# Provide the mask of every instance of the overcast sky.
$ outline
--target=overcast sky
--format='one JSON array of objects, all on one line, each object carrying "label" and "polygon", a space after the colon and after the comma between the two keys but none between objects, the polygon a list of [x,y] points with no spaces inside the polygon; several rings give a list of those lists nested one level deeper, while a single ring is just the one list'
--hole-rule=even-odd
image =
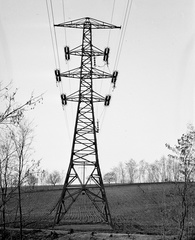
[{"label": "overcast sky", "polygon": [[[105,109],[101,103],[96,107],[97,118],[100,122],[100,132],[98,136],[98,145],[101,169],[103,173],[109,171],[112,167],[117,166],[120,161],[124,162],[133,157],[138,163],[142,159],[152,162],[168,154],[164,143],[176,144],[177,140],[186,130],[188,122],[195,125],[194,105],[195,101],[194,92],[195,71],[194,24],[195,0],[133,0],[122,49],[117,68],[114,69],[121,30],[111,30],[109,43],[110,52],[109,68],[103,70],[108,71],[118,70],[119,74],[116,88],[112,93],[111,105]],[[18,101],[23,102],[30,96],[31,92],[38,95],[44,92],[43,104],[38,104],[34,110],[27,114],[29,119],[33,119],[36,126],[34,147],[36,151],[35,157],[42,160],[42,165],[44,169],[52,170],[56,169],[66,171],[70,160],[70,153],[75,117],[75,103],[69,103],[64,110],[61,105],[59,89],[56,85],[54,73],[55,65],[45,0],[0,0],[0,81],[5,84],[12,81],[14,87],[19,89],[18,94]],[[111,22],[116,25],[122,25],[127,1],[116,0],[112,19],[113,0],[64,0],[66,21],[88,16],[107,22]],[[59,51],[61,71],[65,71],[69,69],[79,67],[79,61],[75,61],[73,56],[68,64],[64,62],[63,48],[66,44],[72,48],[81,44],[82,38],[82,31],[75,29],[56,29]],[[109,31],[95,30],[93,37],[94,44],[100,48],[107,47]],[[64,21],[62,4],[62,0],[54,0],[53,5],[55,23],[60,23]],[[69,94],[75,90],[75,80],[63,79],[65,93]],[[102,94],[109,93],[108,79],[102,81]],[[103,62],[98,59],[98,64],[103,66]],[[67,42],[65,42],[64,34],[66,34]]]}]

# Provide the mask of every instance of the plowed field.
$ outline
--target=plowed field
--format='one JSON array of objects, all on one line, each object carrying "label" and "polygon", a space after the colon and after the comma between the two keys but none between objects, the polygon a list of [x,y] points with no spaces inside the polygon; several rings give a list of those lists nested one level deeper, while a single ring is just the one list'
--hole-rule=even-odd
[{"label": "plowed field", "polygon": [[[174,193],[176,187],[174,183],[159,183],[157,184],[137,184],[113,185],[105,186],[107,196],[113,223],[115,231],[126,233],[147,234],[157,234],[161,235],[165,233],[169,235],[174,234],[178,229],[178,224],[175,219],[179,218],[180,204],[180,197]],[[40,228],[51,227],[55,216],[55,211],[51,212],[60,196],[62,188],[61,186],[51,187],[46,186],[44,187],[36,187],[32,190],[24,188],[22,196],[23,201],[22,202],[24,225],[28,227]],[[73,204],[73,206],[66,218],[60,223],[63,225],[68,223],[72,224],[75,220],[77,224],[88,223],[92,224],[100,221],[100,216],[93,211],[93,209],[90,210],[88,204],[81,206],[78,201],[77,204]],[[7,218],[10,222],[15,215],[16,203],[16,197],[10,201],[8,211]],[[188,217],[189,225],[188,229],[192,232],[195,225],[195,212],[192,208]],[[191,199],[195,199],[193,195]]]}]

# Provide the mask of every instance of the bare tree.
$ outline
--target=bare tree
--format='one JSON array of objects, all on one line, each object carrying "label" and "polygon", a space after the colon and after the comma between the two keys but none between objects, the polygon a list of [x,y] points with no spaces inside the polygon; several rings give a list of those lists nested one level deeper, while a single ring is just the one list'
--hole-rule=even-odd
[{"label": "bare tree", "polygon": [[107,181],[110,185],[111,182],[117,183],[116,182],[117,177],[115,172],[111,171],[111,172],[106,173],[103,178],[106,183]]},{"label": "bare tree", "polygon": [[121,183],[125,183],[125,168],[123,163],[121,161],[118,166],[119,178]]},{"label": "bare tree", "polygon": [[131,183],[135,182],[135,179],[137,171],[137,165],[134,159],[131,158],[130,160],[125,163],[125,166],[126,170],[129,180],[130,184]]},{"label": "bare tree", "polygon": [[60,173],[59,172],[55,170],[55,172],[54,170],[51,174],[50,172],[47,178],[47,183],[54,185],[54,186],[58,183],[60,183],[61,179]]},{"label": "bare tree", "polygon": [[33,188],[34,188],[34,186],[38,183],[38,179],[34,173],[34,171],[33,171],[29,172],[29,173],[27,177],[27,184]]},{"label": "bare tree", "polygon": [[4,127],[4,131],[1,132],[0,137],[1,142],[0,149],[0,182],[2,201],[0,205],[0,209],[2,213],[2,218],[4,226],[4,234],[5,230],[6,218],[5,220],[6,212],[6,205],[10,200],[13,196],[13,194],[17,189],[18,199],[18,207],[15,209],[19,209],[20,233],[20,238],[22,238],[22,207],[21,186],[25,184],[28,180],[30,175],[39,165],[39,161],[35,161],[32,157],[33,150],[32,150],[31,146],[33,138],[32,134],[32,130],[27,122],[22,121],[18,124]]},{"label": "bare tree", "polygon": [[46,184],[48,175],[49,173],[45,170],[43,169],[39,171],[38,174],[38,180],[40,180],[40,183],[41,185]]},{"label": "bare tree", "polygon": [[174,161],[178,161],[179,164],[179,168],[180,178],[183,182],[183,184],[177,184],[177,190],[176,196],[180,197],[178,202],[179,206],[176,206],[178,211],[177,212],[175,208],[174,210],[174,222],[175,220],[178,224],[179,234],[179,239],[182,240],[186,229],[186,225],[188,225],[188,219],[189,211],[190,207],[193,207],[194,192],[192,189],[194,186],[191,181],[193,180],[192,178],[195,171],[195,131],[193,127],[189,125],[187,133],[182,135],[182,136],[179,140],[178,138],[178,143],[176,146],[172,147],[170,145],[166,144],[166,146],[174,153],[170,156]]},{"label": "bare tree", "polygon": [[141,160],[138,165],[139,182],[146,182],[147,178],[147,172],[148,164],[145,160]]},{"label": "bare tree", "polygon": [[166,180],[166,176],[167,172],[166,171],[167,159],[163,156],[159,159],[161,160],[157,160],[152,164],[154,165],[153,169],[154,177],[154,181],[161,182],[165,182]]},{"label": "bare tree", "polygon": [[42,101],[42,95],[35,97],[34,98],[33,93],[30,97],[25,103],[19,104],[17,103],[16,98],[17,93],[18,89],[17,89],[13,91],[11,89],[11,83],[4,87],[2,87],[2,83],[0,83],[0,101],[2,105],[2,108],[0,114],[0,125],[5,124],[16,124],[20,122],[24,115],[24,112],[27,110],[35,109],[34,108],[36,104],[37,103]]},{"label": "bare tree", "polygon": [[[14,150],[13,152],[12,148],[10,139],[7,134],[3,133],[5,134],[0,134],[1,138],[0,151],[0,182],[1,196],[0,211],[2,216],[3,230],[3,239],[5,239],[6,223],[6,205],[11,196],[12,191],[9,191],[8,193],[8,186],[9,188],[11,184],[13,165],[12,163],[13,157]],[[2,135],[5,135],[4,139],[2,136]]]},{"label": "bare tree", "polygon": [[[171,166],[170,165],[172,166],[172,181],[174,182],[178,182],[180,179],[180,166],[179,161],[174,158],[173,157],[169,155],[167,159],[168,162],[167,167],[167,168]],[[169,163],[172,162],[172,164]]]},{"label": "bare tree", "polygon": [[[35,104],[42,101],[42,96],[34,97],[32,94],[27,101],[19,105],[16,100],[17,90],[12,91],[11,83],[6,86],[2,87],[4,85],[0,82],[0,100],[1,104],[0,117],[0,176],[0,187],[2,199],[0,206],[0,210],[2,214],[2,218],[4,226],[3,239],[5,235],[5,225],[6,221],[5,217],[6,209],[6,205],[12,196],[14,191],[19,187],[20,183],[23,183],[25,178],[28,174],[28,170],[24,175],[23,173],[24,159],[24,150],[26,146],[22,142],[22,135],[19,133],[21,129],[21,121],[23,120],[25,111],[34,109]],[[7,191],[8,187],[11,188]],[[16,161],[17,157],[19,161]],[[18,193],[21,191],[19,189]],[[21,237],[22,239],[22,232]],[[19,165],[16,164],[19,163]]]},{"label": "bare tree", "polygon": [[156,180],[157,176],[156,172],[157,174],[157,169],[155,165],[156,164],[150,163],[152,164],[148,164],[146,169],[147,173],[147,182],[151,182],[149,183],[153,182],[157,182],[157,178]]},{"label": "bare tree", "polygon": [[14,167],[16,179],[16,184],[18,192],[18,207],[19,211],[20,229],[20,235],[22,239],[23,218],[22,209],[22,203],[21,186],[27,182],[30,172],[33,170],[39,167],[39,161],[35,161],[32,157],[33,150],[32,147],[33,135],[33,131],[29,123],[25,121],[18,123],[17,127],[11,127],[10,130],[11,135],[11,139],[13,142],[15,153],[15,158]]},{"label": "bare tree", "polygon": [[116,180],[115,182],[118,183],[119,181],[119,171],[118,167],[114,167],[111,169],[111,173],[112,172],[115,174]]}]

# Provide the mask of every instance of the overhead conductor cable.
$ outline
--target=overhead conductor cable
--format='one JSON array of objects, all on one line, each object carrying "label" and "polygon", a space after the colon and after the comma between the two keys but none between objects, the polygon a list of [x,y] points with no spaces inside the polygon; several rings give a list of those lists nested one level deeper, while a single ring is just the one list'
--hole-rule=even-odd
[{"label": "overhead conductor cable", "polygon": [[119,46],[118,46],[116,58],[114,68],[115,70],[118,66],[118,65],[121,53],[122,48],[125,35],[128,22],[128,21],[132,7],[133,0],[129,1],[130,0],[127,0],[127,5],[124,18],[123,23],[123,27],[121,33],[120,39],[119,42]]}]

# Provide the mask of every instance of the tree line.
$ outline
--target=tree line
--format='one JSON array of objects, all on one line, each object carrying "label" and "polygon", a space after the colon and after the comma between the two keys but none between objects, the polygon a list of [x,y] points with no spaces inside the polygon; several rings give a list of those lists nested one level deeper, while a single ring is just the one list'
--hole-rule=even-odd
[{"label": "tree line", "polygon": [[137,162],[132,158],[129,160],[125,162],[120,162],[117,166],[112,168],[111,171],[107,172],[104,176],[104,182],[111,183],[138,183],[167,182],[178,181],[182,178],[181,177],[179,169],[179,163],[170,157],[169,156],[167,157],[163,156],[159,159],[161,160],[156,160],[155,162],[149,163],[147,161],[143,160]]},{"label": "tree line", "polygon": [[187,128],[187,132],[181,136],[181,138],[177,140],[177,144],[172,148],[169,144],[165,144],[168,149],[170,150],[170,154],[167,156],[162,156],[160,159],[150,163],[144,160],[137,162],[132,158],[125,162],[119,162],[118,166],[114,167],[108,172],[103,176],[104,182],[109,183],[135,183],[170,182],[181,182],[186,180],[186,174],[189,181],[195,181],[195,136],[194,138],[195,132],[194,127],[190,124]]}]

